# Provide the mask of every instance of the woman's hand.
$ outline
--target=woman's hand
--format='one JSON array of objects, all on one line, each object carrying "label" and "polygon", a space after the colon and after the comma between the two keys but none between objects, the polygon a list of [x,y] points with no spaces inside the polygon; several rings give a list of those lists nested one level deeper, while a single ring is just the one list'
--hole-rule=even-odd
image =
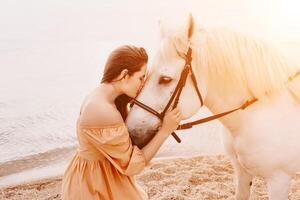
[{"label": "woman's hand", "polygon": [[166,113],[162,123],[161,129],[160,129],[162,133],[167,134],[166,136],[169,136],[172,132],[176,130],[179,125],[180,122],[182,118],[182,116],[178,108],[176,106],[176,108],[172,110],[168,110]]},{"label": "woman's hand", "polygon": [[163,143],[169,136],[172,132],[176,130],[182,118],[182,116],[178,108],[171,110],[171,107],[166,113],[162,123],[162,125],[160,129],[154,137],[142,150],[144,154],[146,162],[148,163],[154,156]]}]

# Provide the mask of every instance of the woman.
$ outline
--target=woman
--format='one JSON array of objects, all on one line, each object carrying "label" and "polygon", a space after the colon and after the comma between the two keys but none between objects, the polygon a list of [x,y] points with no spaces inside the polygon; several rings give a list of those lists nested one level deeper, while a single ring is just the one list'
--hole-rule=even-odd
[{"label": "woman", "polygon": [[146,51],[142,48],[138,48],[133,46],[122,46],[112,52],[107,61],[101,83],[98,87],[87,96],[82,105],[79,117],[77,123],[77,136],[79,144],[78,150],[68,167],[64,175],[62,185],[62,200],[134,200],[147,199],[146,195],[136,184],[133,176],[141,172],[147,163],[151,160],[165,140],[177,127],[181,119],[181,114],[177,108],[167,112],[160,129],[152,140],[144,147],[140,149],[132,144],[124,121],[127,113],[128,97],[135,97],[138,93],[142,86],[145,78],[148,58]]}]

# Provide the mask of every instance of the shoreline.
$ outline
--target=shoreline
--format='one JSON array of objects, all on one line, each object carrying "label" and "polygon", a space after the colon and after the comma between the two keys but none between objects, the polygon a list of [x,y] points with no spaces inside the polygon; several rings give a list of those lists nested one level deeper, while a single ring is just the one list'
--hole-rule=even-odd
[{"label": "shoreline", "polygon": [[[35,179],[45,178],[51,176],[62,175],[73,156],[76,153],[77,145],[73,146],[68,146],[61,148],[57,148],[49,151],[27,156],[18,160],[8,161],[10,162],[0,163],[0,188],[16,183],[17,184],[32,180],[32,176]],[[220,138],[219,127],[212,128],[205,127],[206,131],[198,129],[192,130],[188,133],[183,131],[177,133],[183,141],[179,144],[171,137],[165,142],[152,161],[167,160],[181,158],[191,158],[197,156],[207,156],[223,154],[225,153]],[[213,124],[208,125],[213,127]]]},{"label": "shoreline", "polygon": [[[146,191],[151,200],[158,199],[165,200],[174,199],[179,200],[186,199],[190,200],[203,199],[211,200],[220,199],[234,199],[235,189],[235,178],[234,171],[228,157],[221,155],[213,156],[199,156],[187,158],[156,159],[147,166],[142,173],[136,176],[137,183]],[[55,176],[42,179],[25,182],[21,184],[14,184],[0,188],[0,199],[21,200],[35,199],[39,200],[46,199],[48,200],[61,199],[61,182],[62,176]],[[253,184],[251,189],[252,199],[257,200],[257,199],[268,200],[267,196],[266,185],[263,179],[257,177],[253,179]],[[293,200],[300,199],[300,173],[297,173],[292,180],[288,199]]]}]

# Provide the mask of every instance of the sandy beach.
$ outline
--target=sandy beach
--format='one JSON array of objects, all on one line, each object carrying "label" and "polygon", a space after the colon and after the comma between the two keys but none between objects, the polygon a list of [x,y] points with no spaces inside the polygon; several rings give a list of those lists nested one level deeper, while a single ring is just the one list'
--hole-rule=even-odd
[{"label": "sandy beach", "polygon": [[[150,200],[197,200],[204,199],[208,200],[225,199],[234,199],[235,178],[233,169],[228,157],[221,155],[215,156],[201,156],[189,158],[163,159],[158,159],[150,163],[140,175],[136,176],[137,181],[144,189],[148,194]],[[59,176],[26,183],[0,189],[0,199],[21,200],[44,200],[61,199],[60,191],[61,189],[61,177]],[[267,200],[266,184],[262,179],[258,177],[254,179],[251,191],[251,200]],[[294,200],[300,199],[300,175],[299,173],[293,177],[290,190],[289,199]]]}]

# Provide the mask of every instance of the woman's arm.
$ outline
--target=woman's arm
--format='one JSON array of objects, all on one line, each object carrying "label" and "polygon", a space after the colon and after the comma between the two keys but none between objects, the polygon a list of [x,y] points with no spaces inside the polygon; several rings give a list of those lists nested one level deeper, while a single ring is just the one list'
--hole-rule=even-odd
[{"label": "woman's arm", "polygon": [[176,108],[171,111],[168,111],[165,116],[163,120],[162,126],[161,128],[153,138],[142,150],[144,154],[146,162],[148,163],[155,155],[161,146],[171,133],[176,130],[181,120],[181,114],[178,108]]}]

